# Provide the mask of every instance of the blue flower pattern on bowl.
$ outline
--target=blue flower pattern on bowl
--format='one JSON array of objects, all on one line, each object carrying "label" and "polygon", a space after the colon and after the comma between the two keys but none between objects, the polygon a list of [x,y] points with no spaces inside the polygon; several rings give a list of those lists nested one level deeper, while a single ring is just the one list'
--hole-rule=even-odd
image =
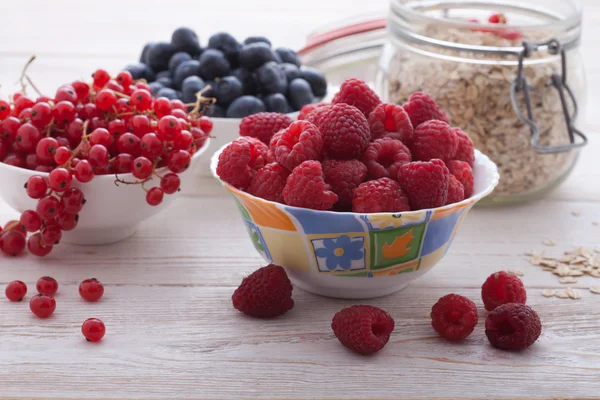
[{"label": "blue flower pattern on bowl", "polygon": [[364,237],[357,237],[351,238],[346,235],[335,238],[328,238],[313,240],[313,244],[320,269],[327,271],[343,270],[343,271],[367,268],[365,262],[364,241]]}]

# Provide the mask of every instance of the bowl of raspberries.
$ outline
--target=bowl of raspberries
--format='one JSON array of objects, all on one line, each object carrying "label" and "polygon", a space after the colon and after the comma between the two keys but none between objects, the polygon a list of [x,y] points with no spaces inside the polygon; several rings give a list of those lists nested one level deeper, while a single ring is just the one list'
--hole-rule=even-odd
[{"label": "bowl of raspberries", "polygon": [[285,114],[261,113],[242,119],[239,130],[240,136],[214,154],[211,163],[211,172],[233,196],[255,248],[267,262],[284,267],[297,286],[313,293],[338,298],[368,298],[386,295],[399,290],[434,266],[446,253],[460,225],[473,205],[493,191],[499,180],[498,168],[488,157],[477,151],[466,133],[450,125],[445,114],[431,97],[423,93],[414,93],[404,106],[383,103],[366,83],[357,79],[350,79],[344,82],[330,104],[306,105],[295,122]]}]

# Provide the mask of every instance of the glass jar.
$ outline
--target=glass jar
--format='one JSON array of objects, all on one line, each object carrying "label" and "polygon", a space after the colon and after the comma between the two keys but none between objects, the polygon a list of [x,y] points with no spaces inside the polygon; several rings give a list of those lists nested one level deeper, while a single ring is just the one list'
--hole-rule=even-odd
[{"label": "glass jar", "polygon": [[[533,0],[517,2],[485,0],[460,1],[434,0],[430,1],[408,0],[392,0],[387,23],[389,38],[381,56],[376,86],[384,101],[404,104],[412,93],[421,91],[430,94],[448,115],[451,124],[461,128],[469,134],[476,148],[489,156],[498,165],[501,176],[500,184],[486,202],[496,204],[513,203],[538,198],[562,182],[569,174],[577,161],[579,149],[587,143],[585,135],[576,129],[577,110],[584,108],[585,90],[585,75],[579,49],[581,30],[581,8],[573,0]],[[508,24],[493,24],[486,22],[493,13],[505,16]]]}]

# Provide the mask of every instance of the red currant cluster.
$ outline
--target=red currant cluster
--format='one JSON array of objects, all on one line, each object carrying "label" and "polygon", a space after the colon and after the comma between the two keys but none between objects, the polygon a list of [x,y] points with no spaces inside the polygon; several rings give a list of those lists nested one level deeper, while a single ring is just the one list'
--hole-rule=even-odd
[{"label": "red currant cluster", "polygon": [[[36,284],[37,294],[31,298],[29,304],[31,312],[39,318],[48,318],[53,314],[56,308],[56,301],[54,297],[58,290],[58,282],[52,277],[46,276],[39,279]],[[84,280],[79,286],[79,293],[82,298],[89,302],[94,302],[100,299],[104,292],[104,286],[97,279],[93,278]],[[96,318],[90,318],[85,321],[82,326],[82,332],[85,338],[89,341],[96,342],[101,340],[105,333],[105,326],[103,322]],[[27,293],[27,285],[21,281],[13,281],[6,286],[5,293],[8,300],[14,302],[21,302]]]},{"label": "red currant cluster", "polygon": [[[132,173],[136,180],[129,182],[117,177],[115,183],[138,184],[146,191],[146,202],[152,206],[160,205],[164,196],[178,192],[180,185],[179,175],[189,167],[192,156],[204,143],[212,130],[212,121],[201,114],[205,104],[211,101],[199,95],[196,103],[188,104],[162,97],[154,99],[146,82],[142,80],[134,81],[128,71],[120,72],[114,80],[106,71],[99,69],[93,75],[93,83],[78,81],[60,87],[53,98],[42,95],[35,101],[24,94],[26,86],[22,81],[23,92],[14,95],[11,103],[0,100],[0,162],[22,168],[48,173],[48,178],[33,175],[25,186],[30,197],[39,200],[36,211],[28,210],[21,215],[20,221],[10,221],[0,233],[0,251],[10,255],[19,255],[27,247],[36,256],[46,256],[60,239],[62,231],[74,229],[85,200],[82,191],[71,187],[73,178],[82,183],[90,182],[97,175]],[[154,177],[158,177],[160,185],[147,189],[143,186]],[[27,242],[27,232],[34,233]],[[24,71],[23,75],[31,82]]]}]

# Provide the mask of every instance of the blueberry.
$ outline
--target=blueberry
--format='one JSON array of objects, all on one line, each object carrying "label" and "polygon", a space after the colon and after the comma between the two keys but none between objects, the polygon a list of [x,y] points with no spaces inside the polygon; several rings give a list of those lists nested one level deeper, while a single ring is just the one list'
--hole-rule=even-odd
[{"label": "blueberry", "polygon": [[178,92],[171,88],[164,87],[157,91],[157,97],[165,97],[169,99],[170,100],[177,99],[179,98],[178,93]]},{"label": "blueberry", "polygon": [[146,43],[148,44],[144,45],[142,52],[140,56],[139,62],[142,63],[147,63],[147,57],[149,50],[154,44],[155,43]]},{"label": "blueberry", "polygon": [[196,93],[202,90],[206,87],[206,83],[198,76],[188,76],[183,82],[181,86],[181,90],[182,94],[181,96],[184,103],[194,103],[196,100]]},{"label": "blueberry", "polygon": [[144,79],[148,80],[146,76],[147,70],[147,65],[142,63],[137,63],[139,64],[133,64],[127,65],[124,69],[130,72],[131,75],[134,80],[140,79]]},{"label": "blueberry", "polygon": [[226,116],[226,110],[223,108],[215,104],[213,104],[205,111],[205,115],[206,115],[213,118],[225,118]]},{"label": "blueberry", "polygon": [[263,98],[263,102],[265,105],[266,109],[270,112],[283,113],[287,113],[291,112],[291,108],[288,103],[284,95],[280,93],[274,93],[276,94],[271,94]]},{"label": "blueberry", "polygon": [[283,63],[290,63],[295,65],[299,68],[301,66],[301,62],[299,57],[297,53],[294,51],[288,48],[279,48],[274,51],[280,56],[280,57]]},{"label": "blueberry", "polygon": [[170,71],[166,70],[168,71],[162,71],[156,74],[155,78],[158,80],[165,77],[170,78],[171,76]]},{"label": "blueberry", "polygon": [[171,58],[169,62],[169,66],[168,67],[171,74],[174,74],[175,71],[180,64],[185,61],[190,60],[193,58],[187,53],[183,52],[179,52],[174,54]]},{"label": "blueberry", "polygon": [[159,82],[150,82],[149,85],[152,94],[155,95],[159,92],[158,91],[164,88],[165,88],[163,84]]},{"label": "blueberry", "polygon": [[275,52],[273,52],[274,60],[275,61],[279,64],[282,64],[283,62],[279,54]]},{"label": "blueberry", "polygon": [[217,100],[217,104],[221,106],[226,107],[234,100],[239,97],[243,95],[243,89],[242,84],[235,76],[229,76],[224,78],[220,79],[215,88],[214,95]]},{"label": "blueberry", "polygon": [[212,35],[209,39],[208,48],[215,49],[222,51],[232,67],[235,68],[239,65],[239,55],[241,48],[241,46],[234,37],[227,33],[222,32]]},{"label": "blueberry", "polygon": [[232,75],[236,77],[242,84],[243,88],[243,94],[248,95],[255,95],[259,93],[259,88],[255,75],[243,68],[239,68],[233,71],[232,70]]},{"label": "blueberry", "polygon": [[285,93],[287,89],[287,80],[284,72],[276,62],[272,61],[265,64],[256,71],[256,76],[261,89],[262,93],[266,94],[275,93]]},{"label": "blueberry", "polygon": [[175,51],[173,47],[170,43],[162,42],[154,44],[148,51],[147,58],[147,64],[156,72],[158,72],[169,69],[168,68],[170,58],[174,55]]},{"label": "blueberry", "polygon": [[207,81],[205,84],[205,91],[203,92],[203,96],[209,98],[215,98],[217,97],[217,93],[218,85],[215,81]]},{"label": "blueberry", "polygon": [[200,64],[200,75],[203,79],[212,80],[218,77],[223,77],[230,74],[230,65],[223,52],[213,49],[206,49],[199,58]]},{"label": "blueberry", "polygon": [[185,27],[180,27],[173,32],[171,42],[176,52],[185,52],[193,56],[198,56],[201,52],[198,36],[196,34],[192,29]]},{"label": "blueberry", "polygon": [[306,80],[298,78],[290,82],[288,92],[288,97],[293,108],[295,112],[296,111],[300,110],[302,106],[308,104],[313,103],[314,99],[314,95],[311,88],[310,84]]},{"label": "blueberry", "polygon": [[270,47],[266,44],[261,42],[259,43],[254,43],[247,45],[243,46],[240,55],[240,62],[241,66],[251,71],[255,70],[266,63],[270,61],[275,61],[274,54]]},{"label": "blueberry", "polygon": [[171,78],[169,77],[160,77],[155,81],[161,83],[163,86],[169,88],[173,88],[173,82]]},{"label": "blueberry", "polygon": [[243,118],[250,115],[266,111],[265,106],[261,100],[254,96],[242,96],[233,101],[227,110],[226,115],[227,118]]},{"label": "blueberry", "polygon": [[246,45],[254,43],[266,43],[269,47],[269,49],[272,45],[272,44],[269,39],[263,36],[251,36],[245,39],[243,44]]},{"label": "blueberry", "polygon": [[190,76],[200,76],[200,62],[196,60],[188,60],[183,62],[178,66],[173,75],[173,84],[174,88],[180,88],[182,83],[183,83],[184,79]]},{"label": "blueberry", "polygon": [[284,72],[288,81],[289,82],[290,82],[295,79],[301,77],[301,73],[299,68],[296,65],[288,63],[284,63],[280,65],[281,68]]},{"label": "blueberry", "polygon": [[316,69],[311,67],[303,66],[300,70],[303,79],[305,79],[310,85],[315,96],[320,98],[324,97],[327,93],[327,82],[325,76],[321,72]]}]

